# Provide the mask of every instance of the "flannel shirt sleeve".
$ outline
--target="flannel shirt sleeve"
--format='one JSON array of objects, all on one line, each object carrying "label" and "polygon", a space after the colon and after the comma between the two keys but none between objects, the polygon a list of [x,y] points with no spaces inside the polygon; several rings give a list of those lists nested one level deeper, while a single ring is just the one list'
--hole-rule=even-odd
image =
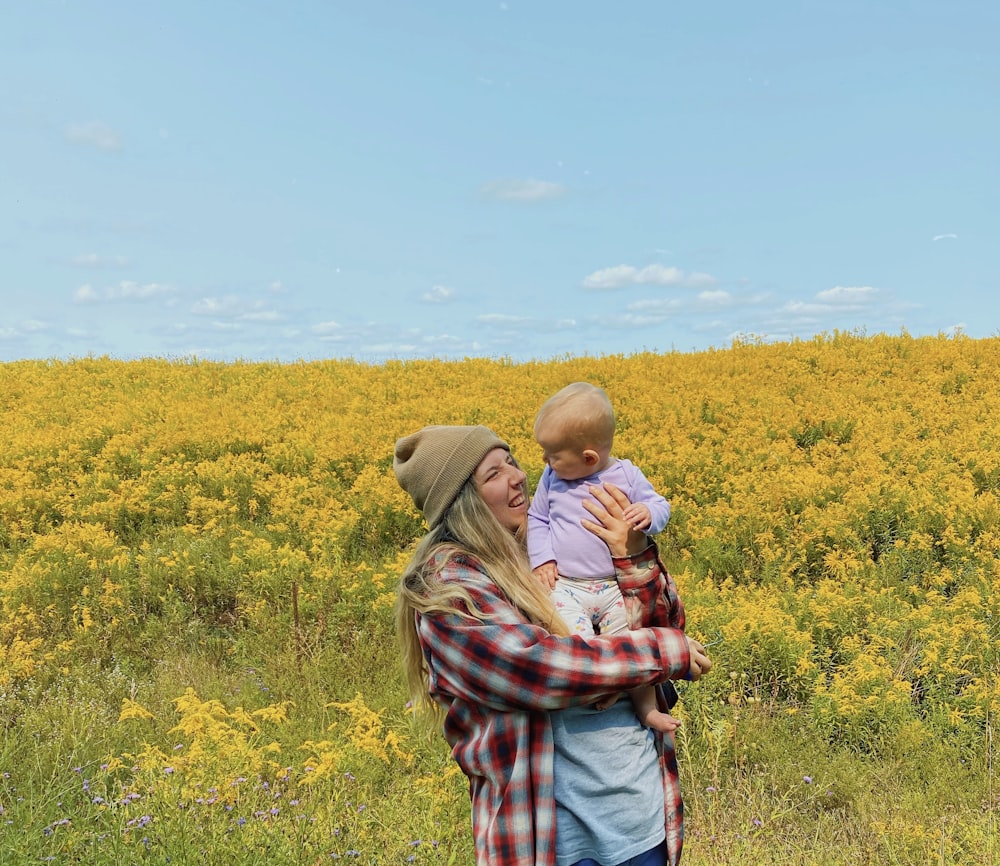
[{"label": "flannel shirt sleeve", "polygon": [[684,676],[689,666],[688,648],[682,632],[669,628],[650,628],[603,638],[559,637],[551,635],[545,628],[528,623],[482,572],[453,562],[446,570],[453,572],[444,579],[460,579],[486,620],[455,614],[425,614],[418,617],[418,628],[428,664],[431,693],[438,697],[465,700],[500,711],[523,710],[551,710],[588,703],[596,696]]},{"label": "flannel shirt sleeve", "polygon": [[652,626],[669,628],[683,631],[685,624],[684,609],[674,581],[660,561],[655,543],[651,543],[644,551],[633,557],[613,558],[617,581],[624,600],[629,628],[634,629]]}]

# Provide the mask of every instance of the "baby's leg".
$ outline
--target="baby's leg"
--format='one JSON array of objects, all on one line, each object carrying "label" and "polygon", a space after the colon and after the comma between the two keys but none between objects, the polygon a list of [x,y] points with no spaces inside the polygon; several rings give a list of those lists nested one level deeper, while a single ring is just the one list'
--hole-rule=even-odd
[{"label": "baby's leg", "polygon": [[592,581],[595,610],[595,629],[599,634],[608,635],[623,633],[629,630],[624,601],[617,582],[612,576],[608,578],[596,579]]},{"label": "baby's leg", "polygon": [[[657,706],[655,689],[651,686],[637,688],[629,692],[637,716],[644,725],[654,730],[664,733],[671,733],[679,727],[680,721],[667,713],[660,711]],[[616,581],[612,580],[605,583],[601,594],[602,600],[602,614],[599,627],[600,634],[620,634],[629,630],[625,603]]]},{"label": "baby's leg", "polygon": [[593,604],[587,583],[571,578],[560,577],[551,593],[551,598],[557,610],[569,629],[571,633],[591,638],[595,633],[592,610]]},{"label": "baby's leg", "polygon": [[629,692],[636,714],[640,720],[645,726],[663,733],[672,733],[681,725],[681,721],[657,708],[655,691],[653,686],[646,686],[634,689]]}]

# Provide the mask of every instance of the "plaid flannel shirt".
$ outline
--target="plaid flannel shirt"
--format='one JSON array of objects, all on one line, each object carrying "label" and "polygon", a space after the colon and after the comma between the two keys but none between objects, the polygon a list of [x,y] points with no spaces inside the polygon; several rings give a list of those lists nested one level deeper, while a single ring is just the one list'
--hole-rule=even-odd
[{"label": "plaid flannel shirt", "polygon": [[[444,733],[456,761],[469,779],[477,863],[492,866],[552,866],[555,859],[555,805],[553,791],[553,741],[548,711],[592,702],[596,696],[686,676],[691,661],[683,633],[684,613],[673,582],[658,561],[655,545],[635,558],[614,560],[617,577],[632,621],[657,626],[607,638],[555,637],[542,627],[528,623],[471,557],[452,558],[441,571],[441,580],[460,581],[486,619],[434,613],[417,616],[417,627],[429,670],[431,695],[446,709]],[[682,808],[673,739],[668,735],[657,735],[665,797],[665,827],[671,864],[678,863],[682,840]]]}]

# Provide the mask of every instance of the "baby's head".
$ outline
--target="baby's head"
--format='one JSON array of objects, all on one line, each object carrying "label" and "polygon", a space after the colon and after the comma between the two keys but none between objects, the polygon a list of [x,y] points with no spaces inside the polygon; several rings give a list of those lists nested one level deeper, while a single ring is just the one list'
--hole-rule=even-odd
[{"label": "baby's head", "polygon": [[534,435],[543,452],[545,461],[559,478],[570,481],[584,478],[605,468],[609,463],[613,442],[615,423],[613,408],[607,394],[601,389],[586,382],[577,382],[563,388],[544,403],[537,414],[534,425]]}]

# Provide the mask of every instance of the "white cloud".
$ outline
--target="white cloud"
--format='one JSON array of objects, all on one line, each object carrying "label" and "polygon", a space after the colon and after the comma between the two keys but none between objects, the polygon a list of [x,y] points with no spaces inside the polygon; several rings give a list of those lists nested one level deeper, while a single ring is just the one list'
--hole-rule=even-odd
[{"label": "white cloud", "polygon": [[707,305],[718,306],[728,306],[732,304],[733,298],[729,292],[722,290],[716,290],[712,291],[706,291],[702,292],[698,295],[698,299]]},{"label": "white cloud", "polygon": [[140,284],[130,281],[122,281],[116,286],[109,287],[105,292],[105,297],[109,300],[143,300],[173,293],[174,289],[168,286],[156,283]]},{"label": "white cloud", "polygon": [[641,268],[623,264],[596,271],[584,278],[582,284],[583,288],[594,290],[613,290],[635,285],[676,286],[699,288],[715,285],[717,281],[711,275],[698,272],[687,275],[676,267],[654,264]]},{"label": "white cloud", "polygon": [[522,317],[505,314],[484,314],[477,317],[477,321],[483,324],[505,326],[523,326],[532,323],[533,319],[526,317]]},{"label": "white cloud", "polygon": [[646,299],[633,302],[627,305],[627,310],[632,312],[663,315],[681,310],[685,306],[684,302],[679,299],[673,298],[667,298],[663,299]]},{"label": "white cloud", "polygon": [[[496,334],[502,333],[505,337],[513,333],[526,334],[550,334],[556,331],[569,331],[579,329],[581,324],[578,319],[570,318],[553,319],[497,313],[477,315],[476,321],[485,326],[496,329]],[[596,323],[597,317],[593,317]]]},{"label": "white cloud", "polygon": [[599,270],[584,278],[582,284],[584,288],[601,290],[608,289],[616,289],[634,283],[637,270],[632,266],[621,265]]},{"label": "white cloud", "polygon": [[420,298],[425,302],[438,304],[450,301],[454,295],[454,289],[440,285],[435,285]]},{"label": "white cloud", "polygon": [[658,264],[652,264],[638,271],[635,276],[635,282],[640,285],[658,285],[662,286],[688,284],[683,272],[675,267],[669,267]]},{"label": "white cloud", "polygon": [[316,324],[311,327],[310,330],[317,335],[324,336],[336,334],[342,332],[344,330],[340,324],[332,320],[330,321]]},{"label": "white cloud", "polygon": [[49,324],[34,320],[28,320],[20,323],[18,326],[11,326],[0,328],[0,340],[13,342],[17,341],[21,341],[30,336],[39,335],[52,330]]},{"label": "white cloud", "polygon": [[416,353],[421,347],[416,344],[412,344],[402,343],[398,344],[388,343],[379,343],[365,346],[363,349],[364,354],[368,354],[376,356],[395,357]]},{"label": "white cloud", "polygon": [[818,292],[816,296],[817,300],[827,303],[839,305],[853,305],[870,303],[879,294],[879,290],[870,286],[856,287],[849,287],[837,286],[832,288]]},{"label": "white cloud", "polygon": [[487,183],[482,188],[482,193],[489,197],[507,201],[520,201],[524,202],[546,200],[558,198],[564,195],[566,191],[565,187],[557,183],[532,179],[502,179]]},{"label": "white cloud", "polygon": [[196,315],[241,322],[272,322],[283,320],[284,316],[280,312],[265,307],[262,301],[250,301],[235,295],[229,295],[222,297],[213,297],[203,298],[194,304],[191,309],[191,313]]},{"label": "white cloud", "polygon": [[669,318],[664,311],[653,308],[645,308],[641,310],[634,310],[630,312],[612,314],[602,318],[601,323],[603,327],[612,330],[624,330],[647,327],[661,323]]},{"label": "white cloud", "polygon": [[91,268],[123,267],[128,264],[128,260],[122,256],[102,256],[96,253],[88,253],[75,256],[71,259],[71,264],[78,267]]},{"label": "white cloud", "polygon": [[65,131],[66,139],[72,143],[95,147],[107,151],[115,151],[121,148],[121,139],[117,132],[103,122],[97,121],[91,121],[86,123],[72,124]]},{"label": "white cloud", "polygon": [[[579,332],[578,320],[569,318],[551,320],[500,313],[477,315],[474,321],[479,325],[478,338],[469,337],[467,327],[460,331],[444,331],[426,332],[422,327],[401,329],[394,333],[386,333],[386,328],[373,325],[350,334],[349,343],[357,347],[354,357],[378,358],[425,357],[430,356],[460,358],[485,353],[493,356],[510,354],[514,351],[537,357],[544,356],[531,348],[537,345],[538,335],[547,335],[557,332],[567,335],[564,339],[574,340]],[[602,325],[595,320],[595,328]]]},{"label": "white cloud", "polygon": [[779,309],[779,314],[795,316],[800,321],[817,321],[826,316],[845,313],[854,313],[875,309],[877,301],[889,299],[876,288],[867,286],[859,287],[836,287],[818,292],[813,301],[790,300]]},{"label": "white cloud", "polygon": [[771,299],[765,295],[752,295],[736,296],[725,290],[710,290],[701,292],[695,297],[679,297],[643,299],[629,303],[626,308],[628,312],[665,316],[676,316],[687,313],[692,314],[700,314],[738,307],[743,308],[759,306]]},{"label": "white cloud", "polygon": [[832,312],[835,308],[829,304],[819,304],[796,300],[785,303],[780,309],[779,313],[803,317],[810,317],[820,316]]},{"label": "white cloud", "polygon": [[958,235],[954,233],[947,233],[945,234],[940,234],[936,235],[931,239],[935,242],[945,239],[957,239]]},{"label": "white cloud", "polygon": [[716,278],[709,274],[701,272],[693,272],[686,278],[685,283],[688,287],[695,288],[707,288],[717,284]]},{"label": "white cloud", "polygon": [[195,315],[218,316],[228,317],[238,315],[244,303],[238,297],[230,295],[222,298],[211,297],[203,298],[194,304],[191,311]]},{"label": "white cloud", "polygon": [[425,346],[446,347],[450,347],[454,349],[460,347],[465,344],[465,339],[455,336],[447,334],[441,334],[439,335],[430,335],[422,337],[422,341]]},{"label": "white cloud", "polygon": [[100,296],[88,283],[79,287],[75,292],[73,298],[74,303],[82,304],[99,302]]},{"label": "white cloud", "polygon": [[96,290],[89,284],[82,285],[74,292],[73,299],[74,303],[81,304],[109,303],[119,301],[143,301],[172,295],[175,291],[171,286],[155,283],[141,284],[130,281],[122,281],[100,291]]},{"label": "white cloud", "polygon": [[[869,286],[837,286],[819,292],[810,300],[791,300],[772,308],[762,309],[755,315],[756,327],[745,329],[761,335],[769,341],[787,340],[793,337],[837,328],[845,331],[858,328],[882,330],[902,324],[901,313],[908,306],[897,301],[890,292]],[[758,301],[771,303],[771,298],[763,296]]]}]

